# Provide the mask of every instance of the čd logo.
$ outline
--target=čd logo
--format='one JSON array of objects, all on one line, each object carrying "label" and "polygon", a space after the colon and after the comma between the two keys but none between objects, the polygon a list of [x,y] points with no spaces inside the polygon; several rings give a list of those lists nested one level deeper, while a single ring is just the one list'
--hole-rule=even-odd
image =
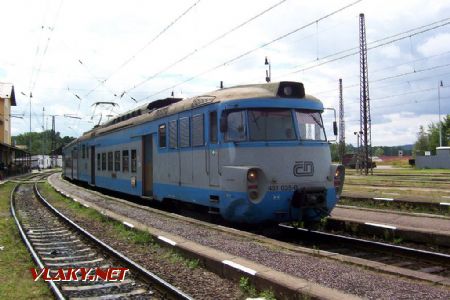
[{"label": "\u010dd logo", "polygon": [[294,176],[298,177],[307,176],[313,176],[314,174],[314,166],[313,162],[309,161],[297,161],[294,166],[293,168],[293,172]]}]

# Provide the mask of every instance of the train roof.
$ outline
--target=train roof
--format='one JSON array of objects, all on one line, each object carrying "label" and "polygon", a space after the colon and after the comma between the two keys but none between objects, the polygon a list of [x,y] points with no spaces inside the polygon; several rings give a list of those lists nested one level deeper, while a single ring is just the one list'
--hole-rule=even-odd
[{"label": "train roof", "polygon": [[243,85],[220,89],[202,95],[184,99],[176,98],[169,98],[157,100],[120,115],[110,121],[96,127],[85,133],[80,137],[67,145],[69,146],[76,142],[81,141],[110,132],[127,128],[153,120],[206,105],[215,103],[224,102],[240,99],[279,98],[307,98],[309,101],[320,102],[320,100],[312,96],[305,94],[303,84],[298,82],[283,82]]}]

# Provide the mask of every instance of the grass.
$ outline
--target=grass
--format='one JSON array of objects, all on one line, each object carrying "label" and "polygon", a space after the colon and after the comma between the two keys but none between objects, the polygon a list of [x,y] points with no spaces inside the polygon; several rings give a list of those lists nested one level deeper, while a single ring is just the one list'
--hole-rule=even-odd
[{"label": "grass", "polygon": [[258,293],[256,289],[251,283],[248,277],[241,277],[239,282],[239,286],[241,290],[247,298],[257,298],[255,297],[263,298],[267,300],[276,300],[276,298],[272,290],[265,290],[261,291]]},{"label": "grass", "polygon": [[347,174],[344,186],[343,197],[357,194],[366,197],[388,197],[401,198],[431,202],[448,202],[443,196],[450,196],[450,170],[440,169],[428,169],[424,170],[408,169],[388,169],[378,170],[374,169],[374,175],[365,176],[357,175],[355,170],[346,170]]},{"label": "grass", "polygon": [[[375,176],[376,175],[387,175],[385,174],[392,175],[418,175],[429,174],[437,176],[446,176],[450,175],[450,169],[418,169],[412,168],[390,169],[381,169],[375,168],[373,171]],[[354,169],[346,169],[346,173],[352,175],[356,174],[356,170]]]},{"label": "grass", "polygon": [[9,212],[10,208],[10,193],[14,186],[11,182],[0,186],[0,250],[0,279],[0,299],[41,299],[54,298],[45,282],[41,281],[34,282],[30,272],[30,268],[36,268],[31,258],[19,235],[15,222]]}]

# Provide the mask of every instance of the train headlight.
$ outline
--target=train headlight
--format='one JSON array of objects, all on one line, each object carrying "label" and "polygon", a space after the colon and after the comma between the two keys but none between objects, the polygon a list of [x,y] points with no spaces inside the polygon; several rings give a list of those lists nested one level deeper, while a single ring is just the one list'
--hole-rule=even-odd
[{"label": "train headlight", "polygon": [[247,191],[249,200],[254,203],[258,203],[260,199],[260,192],[259,190],[260,178],[259,178],[261,174],[257,174],[262,171],[256,168],[252,168],[247,170]]},{"label": "train headlight", "polygon": [[248,170],[247,175],[247,179],[249,183],[256,183],[257,181],[257,171],[253,169],[249,169],[251,170]]},{"label": "train headlight", "polygon": [[340,168],[337,168],[335,172],[335,176],[333,177],[338,178],[339,178],[342,171]]}]

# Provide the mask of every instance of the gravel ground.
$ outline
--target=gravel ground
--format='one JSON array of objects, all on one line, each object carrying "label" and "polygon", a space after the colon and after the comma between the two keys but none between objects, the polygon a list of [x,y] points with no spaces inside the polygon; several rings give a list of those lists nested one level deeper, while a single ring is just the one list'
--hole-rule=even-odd
[{"label": "gravel ground", "polygon": [[371,299],[450,299],[450,291],[447,289],[413,281],[364,269],[357,266],[349,265],[324,258],[320,258],[308,255],[270,248],[259,243],[229,234],[200,226],[180,220],[174,221],[174,219],[146,210],[140,210],[119,202],[113,202],[91,192],[72,187],[66,183],[61,181],[60,177],[52,177],[59,181],[60,186],[74,193],[81,193],[80,198],[87,199],[97,205],[138,221],[144,224],[185,238],[192,241],[241,257],[248,259],[282,272],[308,280],[358,296]]},{"label": "gravel ground", "polygon": [[399,227],[415,228],[420,223],[421,228],[430,231],[440,231],[449,235],[450,235],[450,220],[447,218],[438,218],[421,216],[401,215],[384,211],[376,212],[377,211],[358,210],[341,207],[336,207],[332,213],[332,217],[337,218],[351,219],[360,220],[366,222],[375,222],[385,224],[394,224]]},{"label": "gravel ground", "polygon": [[45,195],[48,201],[64,214],[94,235],[101,238],[103,241],[124,254],[150,271],[196,299],[241,299],[245,298],[236,283],[221,277],[200,267],[193,268],[189,268],[185,263],[167,258],[162,258],[170,255],[167,249],[148,245],[138,245],[117,237],[117,233],[111,224],[101,223],[82,215],[67,207],[65,203],[60,201],[56,201],[47,195]]},{"label": "gravel ground", "polygon": [[[91,281],[59,282],[54,282],[60,289],[63,295],[68,299],[76,297],[86,298],[91,297],[106,297],[104,296],[113,297],[118,295],[116,294],[128,293],[142,289],[144,293],[130,297],[130,299],[165,299],[164,295],[149,286],[131,274],[127,274],[126,279],[131,281],[130,283],[106,288],[90,290],[68,291],[63,289],[68,286],[88,286],[96,284],[103,284],[103,281],[95,282]],[[65,228],[69,229],[53,215],[34,197],[29,196],[32,191],[33,185],[22,185],[18,188],[15,200],[16,210],[20,218],[25,231],[38,227],[45,227],[48,231],[55,227]],[[107,265],[118,267],[125,267],[122,263],[116,260],[112,257],[100,251],[99,252],[92,250],[93,256],[75,259],[66,257],[72,257],[81,254],[74,251],[92,246],[91,241],[86,241],[72,230],[70,235],[57,237],[53,236],[46,236],[46,242],[56,243],[80,240],[81,242],[65,245],[66,249],[59,249],[57,254],[49,255],[59,258],[58,263],[70,263],[68,267],[81,266],[89,268],[95,268]],[[79,265],[79,262],[85,260],[95,260],[98,259],[103,259],[102,261]],[[43,239],[28,236],[31,242],[42,242],[37,240]],[[42,253],[40,256],[43,261],[44,265],[51,262],[44,260]],[[54,246],[64,246],[60,244]],[[61,257],[67,258],[62,260]],[[49,248],[47,251],[53,250]]]}]

